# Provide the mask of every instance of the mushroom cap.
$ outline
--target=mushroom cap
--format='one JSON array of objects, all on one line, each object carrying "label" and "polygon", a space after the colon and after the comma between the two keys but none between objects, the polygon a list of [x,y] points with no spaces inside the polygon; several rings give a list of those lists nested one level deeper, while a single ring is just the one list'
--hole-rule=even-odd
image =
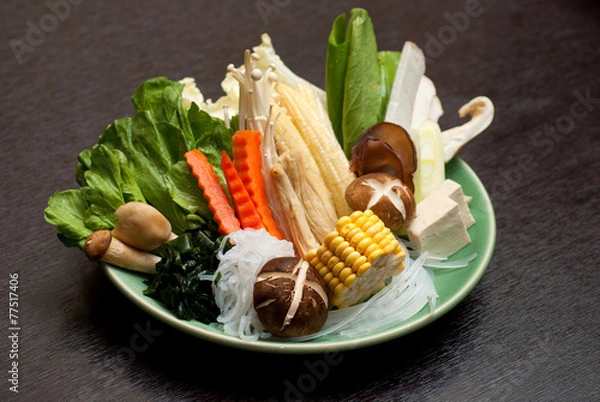
[{"label": "mushroom cap", "polygon": [[347,203],[352,209],[364,211],[369,209],[380,218],[387,227],[392,230],[397,230],[408,226],[416,216],[416,204],[413,193],[400,179],[385,173],[371,173],[359,177],[350,184],[347,189],[345,195]]},{"label": "mushroom cap", "polygon": [[254,288],[254,306],[258,316],[266,331],[280,337],[294,337],[308,335],[319,331],[326,321],[329,308],[329,302],[325,282],[317,270],[306,261],[298,257],[280,257],[268,261],[259,272]]},{"label": "mushroom cap", "polygon": [[120,206],[115,212],[118,221],[112,232],[113,236],[129,246],[142,250],[149,251],[154,250],[162,244],[168,241],[172,230],[170,222],[155,208],[146,203],[138,202],[129,202]]},{"label": "mushroom cap", "polygon": [[99,230],[90,234],[86,239],[83,250],[85,254],[90,260],[94,261],[98,261],[105,255],[109,248],[110,244],[112,240],[112,233],[108,230]]},{"label": "mushroom cap", "polygon": [[386,173],[399,178],[414,192],[413,176],[418,163],[415,145],[407,131],[399,125],[389,122],[380,122],[370,127],[362,133],[352,150],[352,156],[349,168],[359,176],[371,173]]}]

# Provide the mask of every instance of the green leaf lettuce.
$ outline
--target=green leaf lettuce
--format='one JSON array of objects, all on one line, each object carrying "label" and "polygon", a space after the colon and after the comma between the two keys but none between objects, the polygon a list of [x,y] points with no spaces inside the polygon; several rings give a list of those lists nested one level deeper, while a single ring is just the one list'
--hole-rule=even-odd
[{"label": "green leaf lettuce", "polygon": [[226,127],[223,121],[206,114],[193,102],[188,110],[182,101],[183,84],[160,77],[144,82],[132,97],[135,110],[134,116],[118,119],[109,125],[93,147],[80,152],[74,176],[81,188],[57,192],[51,196],[44,212],[47,221],[56,226],[59,239],[67,246],[76,246],[82,248],[86,238],[91,232],[101,229],[112,229],[117,222],[113,212],[121,205],[130,201],[146,202],[157,208],[170,222],[175,233],[180,234],[187,230],[205,226],[213,231],[212,215],[202,194],[184,159],[185,152],[192,149],[199,149],[207,155],[221,181],[225,184],[220,164],[220,153],[222,149],[231,154],[233,130]]}]

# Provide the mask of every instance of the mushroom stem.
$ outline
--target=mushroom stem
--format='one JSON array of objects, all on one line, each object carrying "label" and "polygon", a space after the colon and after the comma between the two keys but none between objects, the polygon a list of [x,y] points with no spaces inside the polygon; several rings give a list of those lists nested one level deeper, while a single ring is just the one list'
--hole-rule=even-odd
[{"label": "mushroom stem", "polygon": [[123,268],[134,271],[150,274],[156,274],[156,264],[162,259],[159,256],[133,248],[122,242],[112,235],[109,230],[98,230],[87,237],[84,247],[84,252],[89,259],[93,261],[100,261]]},{"label": "mushroom stem", "polygon": [[288,225],[292,230],[292,240],[300,256],[304,256],[309,250],[319,247],[319,243],[312,232],[306,216],[307,212],[301,202],[294,190],[293,186],[284,168],[280,163],[276,163],[271,169],[270,173],[274,184],[276,186],[281,204],[287,220]]},{"label": "mushroom stem", "polygon": [[470,101],[459,109],[459,117],[463,118],[471,114],[471,119],[463,125],[446,130],[442,132],[443,145],[444,151],[444,159],[446,163],[450,161],[462,147],[464,145],[486,129],[492,122],[494,115],[494,106],[490,99],[484,96],[478,96]]}]

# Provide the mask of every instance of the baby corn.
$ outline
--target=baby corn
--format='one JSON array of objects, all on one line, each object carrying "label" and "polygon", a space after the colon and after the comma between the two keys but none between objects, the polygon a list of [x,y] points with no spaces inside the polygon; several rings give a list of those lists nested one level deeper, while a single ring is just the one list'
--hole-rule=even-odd
[{"label": "baby corn", "polygon": [[338,217],[352,213],[345,200],[345,191],[349,184],[356,178],[349,168],[349,163],[333,132],[330,121],[323,118],[323,113],[318,112],[318,106],[309,106],[308,104],[320,101],[314,93],[312,99],[305,98],[297,89],[278,83],[276,90],[279,95],[280,105],[286,109],[309,149],[327,186],[331,192]]},{"label": "baby corn", "polygon": [[326,281],[328,288],[332,305],[342,308],[349,307],[367,299],[384,287],[387,279],[402,272],[406,255],[402,247],[394,235],[371,210],[365,211],[356,211],[350,215],[341,217],[337,222],[336,229],[326,236],[321,246],[306,253],[305,258],[312,266],[316,268]]},{"label": "baby corn", "polygon": [[280,156],[290,151],[298,152],[304,166],[302,172],[303,176],[312,185],[322,202],[324,209],[335,211],[335,207],[332,194],[327,186],[316,162],[310,150],[289,115],[278,105],[275,102],[272,107],[272,114],[274,121],[274,140],[277,152]]}]

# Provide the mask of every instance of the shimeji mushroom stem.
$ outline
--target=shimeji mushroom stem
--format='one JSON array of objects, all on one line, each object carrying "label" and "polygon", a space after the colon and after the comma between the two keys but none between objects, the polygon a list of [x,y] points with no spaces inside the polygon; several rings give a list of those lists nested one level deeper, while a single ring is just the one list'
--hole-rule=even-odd
[{"label": "shimeji mushroom stem", "polygon": [[87,237],[84,247],[84,251],[87,257],[93,261],[100,261],[123,268],[134,271],[150,274],[156,274],[156,264],[162,259],[159,256],[133,248],[122,242],[112,235],[109,230],[98,230]]}]

